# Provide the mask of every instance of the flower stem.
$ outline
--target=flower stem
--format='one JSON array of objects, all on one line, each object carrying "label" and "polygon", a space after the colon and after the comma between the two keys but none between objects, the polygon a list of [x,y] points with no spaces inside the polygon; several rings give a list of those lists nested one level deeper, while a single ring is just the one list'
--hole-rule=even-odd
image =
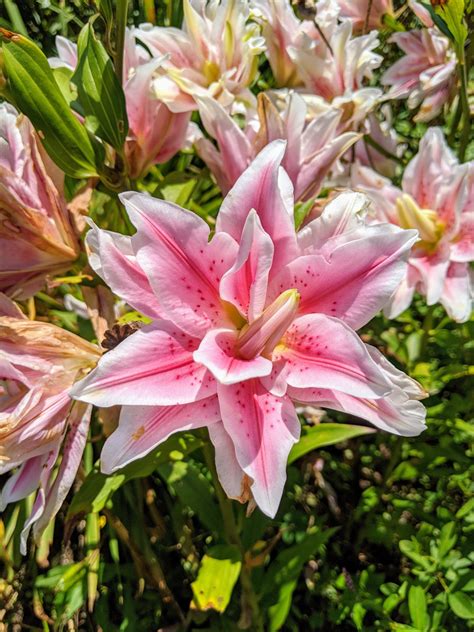
[{"label": "flower stem", "polygon": [[263,623],[257,597],[255,593],[251,578],[251,570],[245,565],[245,550],[241,541],[235,518],[232,502],[227,497],[220,483],[215,465],[215,460],[214,451],[210,442],[206,440],[203,449],[204,456],[206,464],[211,474],[224,525],[225,535],[228,543],[237,546],[241,552],[242,560],[242,568],[240,576],[240,582],[245,603],[248,604],[252,617],[252,630],[259,632],[263,632]]},{"label": "flower stem", "polygon": [[467,71],[465,59],[464,59],[458,64],[458,68],[461,80],[461,90],[460,97],[463,115],[463,123],[461,132],[459,150],[458,154],[460,162],[464,161],[466,150],[469,142],[470,136],[471,118],[468,97],[468,90]]},{"label": "flower stem", "polygon": [[375,149],[379,153],[385,157],[403,166],[405,163],[403,159],[387,150],[373,139],[369,134],[365,134],[363,138],[364,142]]},{"label": "flower stem", "polygon": [[373,0],[369,0],[368,3],[365,19],[363,29],[363,33],[364,35],[368,33],[369,27],[370,17],[372,9]]},{"label": "flower stem", "polygon": [[128,5],[128,0],[117,0],[116,13],[116,28],[115,49],[114,62],[115,72],[121,84],[123,80],[123,62],[124,54],[125,30],[127,25]]},{"label": "flower stem", "polygon": [[218,478],[217,471],[215,466],[214,453],[212,446],[207,440],[202,449],[205,457],[206,464],[212,476],[213,482],[223,521],[226,538],[230,544],[240,546],[241,544],[235,521],[235,518],[231,501],[227,498]]}]

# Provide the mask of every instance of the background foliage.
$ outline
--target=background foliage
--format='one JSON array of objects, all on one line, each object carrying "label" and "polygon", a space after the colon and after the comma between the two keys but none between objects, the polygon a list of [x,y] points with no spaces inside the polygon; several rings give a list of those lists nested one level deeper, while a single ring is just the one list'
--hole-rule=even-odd
[{"label": "background foliage", "polygon": [[[286,490],[277,518],[269,522],[257,509],[249,519],[238,506],[239,534],[227,534],[209,471],[210,461],[199,434],[172,438],[156,453],[108,478],[99,472],[96,463],[102,441],[102,423],[95,419],[76,488],[37,548],[27,559],[19,555],[19,535],[29,504],[8,507],[0,522],[0,630],[51,630],[56,629],[149,631],[184,621],[188,629],[228,631],[246,623],[255,604],[248,602],[237,581],[253,583],[267,630],[461,631],[472,629],[474,584],[472,534],[474,529],[473,466],[473,432],[474,320],[458,326],[447,318],[442,307],[427,308],[421,300],[399,318],[390,322],[380,316],[364,329],[364,340],[373,342],[428,390],[428,430],[415,440],[359,430],[360,434],[350,439],[341,423],[362,423],[335,412],[325,414],[326,433],[308,437],[304,455],[295,454],[289,469]],[[94,9],[79,0],[4,0],[0,25],[31,36],[47,55],[53,54],[56,34],[75,39]],[[215,216],[222,197],[198,157],[182,153],[164,166],[154,167],[142,186],[157,196],[174,201],[206,217]],[[80,295],[76,285],[66,282],[50,292],[37,294],[33,305],[39,319],[48,312],[55,323],[92,340],[91,324],[63,308],[65,294]],[[180,2],[134,2],[128,19],[135,24],[148,19],[177,27],[182,21]],[[103,227],[128,232],[115,196],[99,189],[94,194],[92,216]],[[408,162],[427,126],[413,124],[402,102],[395,106],[395,127],[408,145],[403,161]],[[262,85],[272,81],[262,59]],[[383,42],[385,56],[397,54]],[[472,142],[466,157],[473,157]]]}]

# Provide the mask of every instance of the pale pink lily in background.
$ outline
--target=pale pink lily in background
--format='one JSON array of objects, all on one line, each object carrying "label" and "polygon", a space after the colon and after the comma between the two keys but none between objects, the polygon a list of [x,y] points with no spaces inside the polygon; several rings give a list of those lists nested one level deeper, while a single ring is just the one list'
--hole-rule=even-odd
[{"label": "pale pink lily in background", "polygon": [[389,221],[405,228],[417,228],[421,237],[412,250],[406,277],[392,298],[386,310],[388,317],[395,317],[410,305],[415,291],[422,292],[430,306],[439,302],[444,306],[450,317],[460,323],[468,320],[472,310],[473,280],[469,262],[474,261],[474,161],[460,165],[448,146],[439,128],[430,128],[421,141],[418,153],[405,169],[401,189],[366,167],[353,167],[353,185],[373,199],[376,220],[383,222]]},{"label": "pale pink lily in background", "polygon": [[78,256],[79,247],[64,196],[64,176],[47,156],[33,127],[27,118],[18,114],[13,106],[3,103],[0,108],[0,290],[20,298],[31,296],[43,286],[48,276],[65,271]]},{"label": "pale pink lily in background", "polygon": [[375,106],[383,94],[379,88],[365,87],[365,82],[372,77],[373,71],[381,65],[382,57],[373,51],[379,44],[376,31],[361,36],[353,37],[351,20],[344,19],[339,22],[328,20],[328,26],[320,29],[325,33],[325,39],[312,39],[304,35],[299,41],[288,48],[288,54],[298,68],[305,90],[311,94],[317,95],[342,111],[342,122],[346,128],[355,128]]},{"label": "pale pink lily in background", "polygon": [[408,4],[410,8],[415,14],[425,27],[429,28],[434,26],[434,22],[428,9],[422,3],[415,0],[408,0]]},{"label": "pale pink lily in background", "polygon": [[71,400],[67,392],[75,381],[85,375],[96,363],[100,355],[97,347],[77,336],[51,324],[28,320],[5,295],[0,296],[0,474],[13,472],[2,489],[0,500],[0,510],[10,503],[16,502],[36,492],[33,508],[25,523],[21,538],[22,553],[26,554],[26,542],[31,526],[36,540],[58,511],[72,484],[80,464],[89,426],[91,406]]},{"label": "pale pink lily in background", "polygon": [[[137,44],[131,31],[127,29],[125,41],[123,82],[129,130],[125,145],[125,156],[130,177],[135,179],[146,173],[151,165],[167,162],[185,145],[190,113],[183,112],[177,113],[171,111],[156,95],[153,89],[153,83],[156,77],[160,73],[165,62],[165,57],[151,58],[143,46]],[[77,45],[58,35],[55,42],[59,57],[49,59],[53,67],[65,66],[74,71],[77,64]]]},{"label": "pale pink lily in background", "polygon": [[353,25],[354,32],[359,33],[364,32],[364,30],[381,29],[384,25],[383,19],[385,15],[394,15],[393,3],[392,0],[335,0],[340,9],[340,17],[350,19]]},{"label": "pale pink lily in background", "polygon": [[430,121],[440,113],[445,105],[449,103],[456,83],[456,58],[448,39],[435,28],[396,33],[392,36],[390,41],[394,42],[404,51],[405,55],[391,66],[384,74],[381,79],[382,84],[391,87],[386,97],[396,99],[407,98],[408,107],[414,109],[421,106],[413,120],[424,122]]},{"label": "pale pink lily in background", "polygon": [[362,342],[354,331],[368,322],[386,302],[405,275],[407,254],[418,233],[393,226],[367,226],[364,219],[365,197],[351,192],[343,194],[326,206],[322,215],[295,234],[292,185],[281,166],[286,146],[280,139],[266,146],[236,182],[221,206],[212,240],[208,225],[198,216],[175,205],[136,192],[120,196],[137,231],[131,238],[94,228],[87,237],[93,253],[91,264],[121,298],[155,319],[103,356],[97,368],[71,390],[76,399],[101,406],[123,405],[118,428],[106,441],[101,455],[102,471],[109,473],[146,454],[175,432],[207,426],[216,450],[217,473],[228,496],[244,501],[253,499],[268,516],[276,515],[285,482],[288,453],[301,434],[293,402],[312,402],[361,416],[383,429],[402,435],[416,435],[424,429],[424,407],[416,400],[423,395],[417,384],[393,367],[378,351]]},{"label": "pale pink lily in background", "polygon": [[299,41],[305,36],[318,40],[320,36],[313,21],[306,19],[302,20],[297,17],[289,0],[252,0],[251,4],[253,19],[257,21],[261,26],[266,48],[265,53],[267,57],[278,87],[290,87],[302,85],[302,80],[297,67],[287,51],[290,46],[298,46]]},{"label": "pale pink lily in background", "polygon": [[305,201],[317,195],[326,176],[338,159],[360,136],[352,132],[340,134],[337,131],[342,114],[340,110],[331,109],[320,115],[313,118],[308,117],[308,109],[303,98],[291,90],[282,100],[282,92],[273,95],[260,93],[258,99],[258,119],[251,120],[244,129],[215,101],[208,98],[199,100],[199,110],[202,122],[207,133],[217,141],[217,147],[209,140],[200,135],[195,139],[195,146],[198,154],[210,168],[224,194],[228,192],[262,147],[274,140],[281,139],[287,140],[287,147],[282,163],[292,182],[296,201]]},{"label": "pale pink lily in background", "polygon": [[[401,157],[406,146],[399,141],[398,135],[392,124],[392,112],[389,104],[384,104],[379,110],[377,114],[371,112],[361,126],[361,130],[377,144],[372,146],[369,141],[364,138],[357,142],[355,146],[355,158],[360,165],[367,166],[388,177],[392,177],[396,174],[397,158]],[[378,148],[379,147],[386,152],[382,154]]]},{"label": "pale pink lily in background", "polygon": [[344,129],[356,128],[376,105],[382,94],[381,89],[365,87],[365,80],[370,79],[373,71],[381,64],[382,57],[372,51],[378,46],[377,32],[354,38],[352,20],[343,18],[338,2],[334,0],[318,0],[315,4],[315,21],[307,19],[301,20],[296,16],[288,0],[254,0],[255,18],[261,23],[267,47],[266,53],[279,86],[293,86],[309,94],[317,96],[342,111],[341,123]]},{"label": "pale pink lily in background", "polygon": [[136,38],[145,43],[153,56],[167,55],[162,70],[153,85],[155,94],[175,112],[184,112],[196,109],[195,97],[208,96],[216,99],[226,108],[240,107],[245,109],[253,104],[254,98],[248,87],[256,80],[258,69],[258,55],[264,50],[264,42],[257,24],[247,22],[249,15],[248,0],[218,0],[211,2],[204,0],[183,0],[184,20],[182,29],[144,24],[133,31]]}]

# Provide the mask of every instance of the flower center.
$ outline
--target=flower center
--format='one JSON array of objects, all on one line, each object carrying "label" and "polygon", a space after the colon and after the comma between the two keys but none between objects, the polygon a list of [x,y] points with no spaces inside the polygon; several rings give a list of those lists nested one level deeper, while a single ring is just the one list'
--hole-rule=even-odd
[{"label": "flower center", "polygon": [[422,240],[415,245],[426,250],[434,250],[443,233],[444,225],[439,219],[436,211],[428,209],[423,209],[419,207],[414,199],[409,194],[402,194],[396,201],[396,206],[400,227],[407,229],[417,229]]},{"label": "flower center", "polygon": [[202,70],[203,74],[209,85],[212,83],[217,82],[222,74],[219,67],[214,61],[206,60],[203,65]]},{"label": "flower center", "polygon": [[300,299],[300,295],[296,289],[290,289],[280,294],[274,302],[264,310],[262,314],[252,322],[247,324],[241,329],[237,344],[237,350],[240,357],[244,359],[249,360],[261,355],[267,356],[272,352],[274,348],[279,342],[294,319],[297,311]]}]

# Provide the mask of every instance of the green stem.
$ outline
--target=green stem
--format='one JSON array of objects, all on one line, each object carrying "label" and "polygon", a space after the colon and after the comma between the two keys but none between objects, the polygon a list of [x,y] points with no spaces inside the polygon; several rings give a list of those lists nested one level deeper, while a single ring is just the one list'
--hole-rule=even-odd
[{"label": "green stem", "polygon": [[396,162],[401,165],[405,165],[404,160],[392,153],[387,150],[373,139],[369,134],[365,134],[363,138],[364,142],[374,148],[377,152],[381,154],[385,157],[391,160]]},{"label": "green stem", "polygon": [[470,134],[471,121],[468,97],[468,91],[467,70],[465,60],[464,58],[458,65],[458,69],[461,80],[461,91],[460,96],[463,114],[463,124],[461,132],[459,150],[458,154],[460,162],[464,161],[466,150],[469,142]]},{"label": "green stem", "polygon": [[423,357],[426,351],[427,346],[429,338],[430,332],[433,328],[434,312],[436,306],[434,305],[429,306],[422,325],[423,333],[420,348],[420,357]]},{"label": "green stem", "polygon": [[156,14],[154,0],[144,0],[144,9],[145,17],[146,21],[152,24],[156,24]]},{"label": "green stem", "polygon": [[363,30],[363,34],[367,34],[367,33],[369,29],[369,25],[370,17],[372,9],[373,0],[369,0],[367,8],[367,10],[365,18]]},{"label": "green stem", "polygon": [[219,481],[215,463],[214,452],[212,446],[207,440],[202,449],[205,457],[206,464],[212,476],[213,482],[223,521],[226,538],[230,544],[241,546],[240,538],[237,530],[233,508],[231,502],[227,497]]},{"label": "green stem", "polygon": [[115,48],[114,65],[116,74],[121,84],[123,80],[123,61],[124,53],[125,31],[127,25],[128,5],[128,0],[117,0],[116,15],[116,35]]},{"label": "green stem", "polygon": [[458,98],[456,110],[451,123],[451,127],[448,139],[448,143],[452,145],[455,139],[455,135],[459,125],[461,118],[463,107],[462,99]]},{"label": "green stem", "polygon": [[206,464],[212,476],[214,486],[221,513],[223,518],[225,534],[228,543],[237,546],[241,552],[242,560],[242,568],[240,576],[240,581],[243,594],[252,614],[252,630],[259,632],[263,632],[263,621],[258,602],[251,579],[251,570],[245,565],[245,550],[241,541],[234,514],[232,502],[227,497],[220,483],[215,465],[215,458],[214,451],[208,439],[207,438],[203,448],[204,457]]}]

